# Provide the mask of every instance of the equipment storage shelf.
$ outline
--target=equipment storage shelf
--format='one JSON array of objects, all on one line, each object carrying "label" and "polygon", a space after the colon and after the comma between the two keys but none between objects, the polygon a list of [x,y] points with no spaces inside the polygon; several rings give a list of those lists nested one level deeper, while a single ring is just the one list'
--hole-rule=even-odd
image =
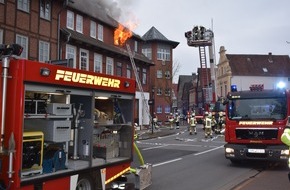
[{"label": "equipment storage shelf", "polygon": [[124,124],[112,124],[110,125],[95,125],[94,129],[93,130],[93,158],[96,159],[101,158],[107,161],[108,162],[113,162],[121,159],[126,159],[130,158],[131,154],[131,148],[130,144],[132,143],[132,132],[133,134],[132,126]]}]

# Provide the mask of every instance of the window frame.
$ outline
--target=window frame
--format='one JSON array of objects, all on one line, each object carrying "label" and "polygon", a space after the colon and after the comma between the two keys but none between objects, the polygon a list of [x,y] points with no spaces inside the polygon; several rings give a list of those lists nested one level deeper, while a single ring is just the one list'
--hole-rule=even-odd
[{"label": "window frame", "polygon": [[116,65],[116,75],[118,76],[122,76],[122,63],[121,62],[117,62]]},{"label": "window frame", "polygon": [[[94,54],[94,72],[98,73],[102,73],[103,67],[102,63],[103,61],[103,56],[101,54],[95,53]],[[99,70],[95,68],[98,68],[99,66]]]},{"label": "window frame", "polygon": [[158,105],[156,108],[156,113],[162,113],[163,110],[161,105]]},{"label": "window frame", "polygon": [[[19,57],[21,58],[28,59],[28,52],[29,48],[28,50],[29,38],[27,36],[19,35],[21,34],[16,34],[16,43],[22,46],[23,48],[23,50],[20,56]],[[23,40],[26,40],[26,42],[24,45]],[[19,43],[18,38],[20,38],[20,42]]]},{"label": "window frame", "polygon": [[156,73],[156,78],[161,79],[163,78],[163,74],[162,70],[157,70]]},{"label": "window frame", "polygon": [[103,25],[99,24],[98,23],[97,37],[98,40],[103,41],[104,37],[103,34],[105,33],[103,32],[104,28]]},{"label": "window frame", "polygon": [[145,84],[143,85],[147,84],[147,70],[148,69],[144,68],[142,70],[142,84]]},{"label": "window frame", "polygon": [[[69,44],[66,44],[66,59],[71,59],[72,57],[73,61],[73,68],[76,68],[76,61],[77,49],[76,47]],[[70,53],[72,52],[68,50],[71,49],[75,52],[74,53]]]},{"label": "window frame", "polygon": [[69,10],[67,10],[67,15],[66,26],[69,30],[70,29],[74,30],[74,12],[73,12]]},{"label": "window frame", "polygon": [[18,0],[17,3],[17,9],[28,13],[30,12],[30,0]]},{"label": "window frame", "polygon": [[164,45],[158,45],[157,50],[157,60],[168,61],[170,61],[171,54],[170,51],[170,46]]},{"label": "window frame", "polygon": [[114,59],[110,57],[106,57],[106,74],[110,75],[114,75]]},{"label": "window frame", "polygon": [[[84,70],[88,71],[89,69],[89,51],[85,49],[80,48],[79,55],[79,68],[80,70]],[[86,56],[82,55],[82,53],[86,53]],[[85,66],[83,66],[83,63],[85,63]],[[83,62],[84,61],[86,62]]]},{"label": "window frame", "polygon": [[[41,0],[40,1],[40,10],[39,8],[40,12],[40,18],[48,20],[52,19],[51,18],[51,1]],[[45,5],[49,5],[49,7],[48,11],[46,11],[47,9],[46,10],[47,6]],[[42,8],[44,9],[42,12]],[[44,8],[43,6],[44,4]]]},{"label": "window frame", "polygon": [[[50,56],[50,43],[45,41],[40,40],[39,43],[39,60],[40,62],[44,62],[49,61],[50,57],[49,54]],[[45,48],[46,46],[47,48],[47,49]]]},{"label": "window frame", "polygon": [[95,39],[96,39],[97,33],[97,25],[95,21],[90,21],[90,37],[94,38]]},{"label": "window frame", "polygon": [[80,33],[83,33],[83,16],[82,16],[78,14],[76,16],[76,31]]},{"label": "window frame", "polygon": [[127,64],[126,71],[126,77],[128,78],[132,78],[132,69],[131,65]]}]

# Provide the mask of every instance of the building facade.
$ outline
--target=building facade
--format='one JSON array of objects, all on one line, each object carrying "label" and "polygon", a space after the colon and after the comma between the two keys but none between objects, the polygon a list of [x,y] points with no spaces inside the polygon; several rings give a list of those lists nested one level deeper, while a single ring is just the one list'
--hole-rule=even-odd
[{"label": "building facade", "polygon": [[159,123],[163,123],[167,121],[167,117],[172,111],[172,107],[174,99],[172,97],[172,83],[173,78],[172,74],[173,56],[173,49],[177,47],[179,43],[174,41],[169,40],[161,33],[153,26],[150,30],[145,33],[142,37],[145,41],[142,46],[142,53],[149,59],[154,63],[154,67],[151,67],[150,77],[151,79],[150,87],[152,92],[150,93],[151,99],[154,99],[154,105],[151,105],[158,118]]},{"label": "building facade", "polygon": [[[143,95],[148,101],[151,91],[151,80],[150,67],[154,66],[153,61],[142,54],[142,45],[146,41],[138,35],[134,34],[126,42],[126,44],[116,45],[114,37],[115,31],[120,25],[117,21],[110,17],[99,4],[88,1],[69,1],[63,0],[57,1],[35,0],[6,0],[0,2],[0,43],[6,44],[17,43],[24,47],[23,53],[21,54],[20,58],[56,64],[63,64],[67,66],[85,70],[130,78],[139,78],[142,86],[142,90],[138,88],[136,95],[136,107],[134,115],[135,122],[141,125],[150,125],[149,115],[143,111],[147,101],[143,99]],[[132,66],[132,61],[130,60],[129,51],[132,53],[134,62],[136,66],[136,74]]]},{"label": "building facade", "polygon": [[290,59],[288,55],[274,55],[271,53],[263,55],[251,54],[226,54],[225,48],[221,45],[219,55],[220,53],[220,58],[217,67],[216,81],[217,87],[217,96],[221,97],[225,97],[231,89],[231,85],[236,85],[238,91],[246,90],[250,90],[250,85],[263,85],[265,89],[273,89],[277,88],[277,84],[281,82],[285,83],[288,90],[290,87]]}]

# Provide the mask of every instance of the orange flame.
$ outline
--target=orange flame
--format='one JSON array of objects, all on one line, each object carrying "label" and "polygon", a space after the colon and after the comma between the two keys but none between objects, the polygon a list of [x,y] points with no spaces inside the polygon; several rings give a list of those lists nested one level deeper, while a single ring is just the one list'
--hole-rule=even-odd
[{"label": "orange flame", "polygon": [[123,25],[119,24],[118,28],[114,31],[114,43],[115,45],[119,45],[121,46],[125,44],[126,40],[132,36],[132,31],[127,28],[126,29]]}]

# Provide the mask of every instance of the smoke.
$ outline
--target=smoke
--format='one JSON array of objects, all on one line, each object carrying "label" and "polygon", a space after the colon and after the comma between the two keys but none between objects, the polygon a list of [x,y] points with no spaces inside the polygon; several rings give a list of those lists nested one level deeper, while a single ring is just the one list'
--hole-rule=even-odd
[{"label": "smoke", "polygon": [[129,20],[136,20],[136,18],[133,13],[132,10],[132,8],[136,2],[136,0],[90,0],[95,2],[107,12],[107,14],[119,22],[123,23]]}]

